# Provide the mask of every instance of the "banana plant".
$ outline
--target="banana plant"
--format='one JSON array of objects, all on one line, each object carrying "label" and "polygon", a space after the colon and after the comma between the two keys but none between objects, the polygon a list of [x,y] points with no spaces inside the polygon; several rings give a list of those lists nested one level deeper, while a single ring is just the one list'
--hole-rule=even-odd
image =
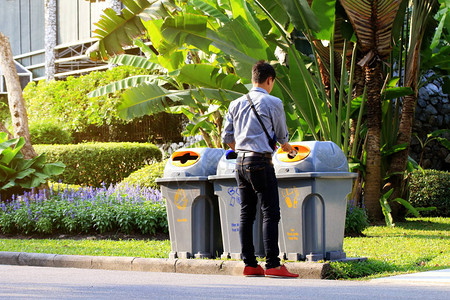
[{"label": "banana plant", "polygon": [[[167,69],[158,64],[158,58],[148,52],[149,58],[127,55],[120,55],[111,59],[111,63],[148,68],[154,71],[155,75],[143,75],[130,77],[99,88],[88,95],[92,97],[113,93],[118,90],[127,89],[123,94],[123,100],[119,107],[119,116],[126,119],[130,119],[149,114],[154,114],[165,111],[171,113],[184,114],[191,122],[184,134],[189,135],[201,134],[209,147],[221,147],[220,139],[223,111],[230,101],[245,94],[248,90],[243,84],[239,83],[239,77],[235,75],[222,73],[220,68],[204,64],[186,64],[179,69],[168,74]],[[190,89],[185,89],[185,85],[189,85]]]},{"label": "banana plant", "polygon": [[[313,68],[306,66],[307,59],[296,49],[291,34],[295,27],[306,32],[311,36],[315,34],[333,38],[330,34],[334,29],[333,19],[327,26],[325,33],[318,31],[319,23],[326,24],[326,22],[318,22],[313,11],[305,0],[299,2],[299,6],[290,1],[256,1],[249,3],[239,0],[221,3],[211,0],[191,0],[178,11],[169,17],[152,19],[143,22],[152,44],[158,55],[159,62],[168,69],[182,68],[183,63],[174,64],[173,61],[183,61],[179,57],[187,49],[215,56],[214,60],[208,63],[222,66],[238,75],[242,83],[250,83],[251,66],[259,59],[274,61],[278,73],[277,84],[274,94],[284,100],[290,127],[301,131],[301,139],[308,135],[318,140],[323,139],[332,140],[340,145],[347,138],[342,136],[343,126],[341,115],[344,107],[349,107],[343,100],[345,92],[341,93],[340,110],[335,110],[334,100],[330,102],[313,61]],[[162,106],[155,106],[152,97],[151,104],[142,102],[142,99],[135,99],[139,95],[130,93],[120,108],[132,113],[128,117],[136,116],[134,107],[141,111],[159,110]],[[141,88],[140,93],[163,93],[178,102],[185,92],[178,91],[169,93],[154,85]],[[289,67],[278,62],[274,54],[277,48],[288,53]],[[333,8],[328,15],[334,15],[334,2],[317,0],[316,10],[322,9],[321,3],[325,1],[327,6]],[[167,57],[171,57],[172,65],[166,63]],[[342,73],[347,73],[346,69],[342,67]],[[200,86],[204,83],[198,82]]]}]

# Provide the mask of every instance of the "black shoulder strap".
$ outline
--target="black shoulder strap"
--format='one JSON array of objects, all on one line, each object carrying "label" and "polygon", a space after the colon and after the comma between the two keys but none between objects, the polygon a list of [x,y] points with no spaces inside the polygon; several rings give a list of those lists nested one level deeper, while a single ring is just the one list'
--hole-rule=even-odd
[{"label": "black shoulder strap", "polygon": [[271,140],[271,138],[261,119],[255,108],[255,107],[251,99],[247,93],[247,99],[250,104],[250,105],[256,116],[264,131],[268,139]]}]

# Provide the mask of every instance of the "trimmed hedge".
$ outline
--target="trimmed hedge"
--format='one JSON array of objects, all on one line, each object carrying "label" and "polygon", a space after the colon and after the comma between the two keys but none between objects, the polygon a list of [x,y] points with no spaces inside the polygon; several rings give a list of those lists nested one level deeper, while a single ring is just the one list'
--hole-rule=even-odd
[{"label": "trimmed hedge", "polygon": [[86,144],[66,145],[35,145],[34,148],[39,153],[47,153],[47,162],[63,162],[66,166],[65,172],[58,176],[50,179],[57,182],[61,181],[68,184],[89,185],[99,187],[104,183],[108,185],[118,183],[135,171],[152,162],[162,160],[162,153],[155,145],[147,143],[84,143]]},{"label": "trimmed hedge", "polygon": [[415,207],[428,207],[433,206],[437,208],[435,211],[422,211],[421,215],[425,216],[446,217],[450,217],[450,173],[446,171],[428,170],[424,170],[424,174],[420,171],[414,171],[411,175],[409,183],[409,202]]},{"label": "trimmed hedge", "polygon": [[62,128],[58,125],[47,121],[42,121],[44,122],[33,123],[29,125],[31,140],[32,144],[69,144],[73,141],[70,133]]},{"label": "trimmed hedge", "polygon": [[167,160],[165,160],[160,162],[156,162],[150,165],[144,167],[132,173],[120,183],[120,186],[125,186],[127,185],[132,186],[138,186],[150,188],[155,189],[159,189],[159,185],[155,182],[157,178],[162,178],[164,170]]}]

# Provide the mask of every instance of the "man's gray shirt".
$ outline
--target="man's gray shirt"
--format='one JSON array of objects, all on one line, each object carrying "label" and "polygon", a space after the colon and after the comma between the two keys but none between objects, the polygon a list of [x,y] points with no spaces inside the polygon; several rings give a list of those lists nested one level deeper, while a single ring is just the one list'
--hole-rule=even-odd
[{"label": "man's gray shirt", "polygon": [[[235,148],[237,152],[248,152],[271,153],[272,151],[269,145],[268,139],[250,104],[245,95],[231,102],[226,116],[224,132],[222,133],[223,142],[228,144],[234,142],[236,143]],[[269,95],[267,91],[262,88],[254,87],[250,90],[249,95],[268,132],[272,136],[276,136],[278,142],[281,144],[288,142],[289,133],[287,129],[284,108],[282,102],[279,98]]]}]

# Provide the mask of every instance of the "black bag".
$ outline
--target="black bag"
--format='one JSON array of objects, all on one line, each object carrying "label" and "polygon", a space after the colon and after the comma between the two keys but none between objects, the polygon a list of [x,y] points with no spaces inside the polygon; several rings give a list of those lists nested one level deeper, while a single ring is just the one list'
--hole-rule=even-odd
[{"label": "black bag", "polygon": [[272,137],[271,138],[261,119],[259,115],[256,110],[254,105],[248,94],[247,95],[247,99],[258,120],[264,131],[268,139],[269,145],[273,152],[274,151],[275,151],[277,143],[277,139],[275,135]]}]

